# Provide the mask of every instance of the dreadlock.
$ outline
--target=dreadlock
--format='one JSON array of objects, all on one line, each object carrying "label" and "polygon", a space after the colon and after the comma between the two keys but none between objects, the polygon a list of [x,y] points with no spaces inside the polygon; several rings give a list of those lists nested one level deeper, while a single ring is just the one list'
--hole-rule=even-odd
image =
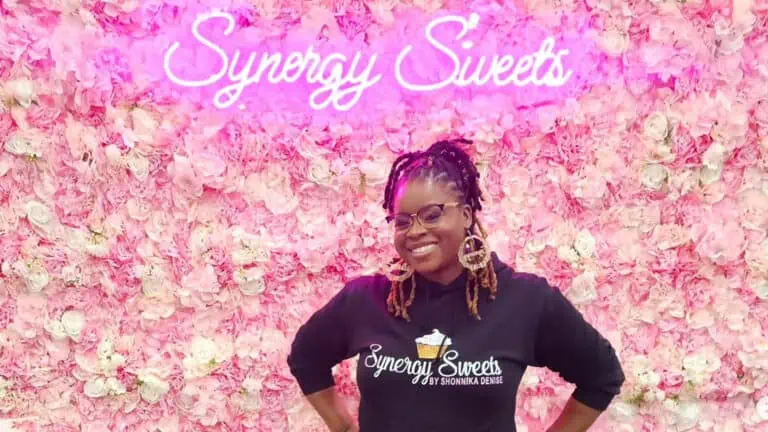
[{"label": "dreadlock", "polygon": [[[394,210],[394,199],[397,185],[403,180],[407,181],[418,178],[425,178],[435,181],[439,181],[453,189],[463,203],[469,205],[472,211],[472,222],[469,232],[484,239],[488,236],[475,215],[482,209],[481,202],[483,198],[479,183],[479,172],[469,156],[458,144],[471,144],[471,141],[463,139],[437,141],[425,151],[406,153],[396,159],[391,169],[386,187],[383,207],[390,215]],[[466,301],[469,312],[474,318],[481,319],[478,310],[479,292],[481,288],[488,290],[490,299],[495,299],[497,288],[497,281],[492,261],[486,267],[476,271],[469,271],[466,287]],[[398,317],[411,321],[407,310],[413,303],[415,295],[415,275],[410,278],[410,292],[406,299],[404,287],[406,281],[393,281],[387,301],[389,311]],[[478,245],[471,241],[468,252],[477,251]]]}]

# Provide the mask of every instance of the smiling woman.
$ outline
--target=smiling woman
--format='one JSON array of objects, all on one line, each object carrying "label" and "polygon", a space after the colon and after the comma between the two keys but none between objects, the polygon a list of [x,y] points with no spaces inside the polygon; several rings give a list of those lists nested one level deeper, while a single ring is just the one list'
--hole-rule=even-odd
[{"label": "smiling woman", "polygon": [[366,432],[390,432],[439,430],[447,432],[514,432],[517,389],[527,366],[549,367],[577,387],[569,404],[551,431],[585,431],[618,394],[625,377],[612,346],[595,330],[560,292],[538,276],[514,271],[489,250],[478,216],[482,199],[477,168],[462,147],[468,140],[440,141],[424,152],[406,153],[394,162],[385,191],[384,204],[394,236],[394,244],[398,257],[379,275],[353,280],[298,330],[288,362],[304,394],[333,431],[359,430],[352,418],[340,405],[333,389],[332,368],[341,361],[359,354],[357,380],[360,391],[359,427]]}]

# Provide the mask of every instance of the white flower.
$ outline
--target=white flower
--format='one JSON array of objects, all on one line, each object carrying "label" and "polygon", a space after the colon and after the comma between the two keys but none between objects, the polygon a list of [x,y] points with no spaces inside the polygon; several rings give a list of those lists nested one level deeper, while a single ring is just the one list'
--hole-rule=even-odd
[{"label": "white flower", "polygon": [[694,354],[688,355],[683,359],[684,375],[686,379],[698,385],[702,384],[707,381],[712,374],[720,368],[721,364],[720,358],[716,355],[712,349],[702,349]]},{"label": "white flower", "polygon": [[308,179],[314,183],[323,186],[327,186],[331,184],[333,173],[331,170],[330,164],[324,159],[318,159],[320,158],[311,160],[308,175]]},{"label": "white flower", "polygon": [[574,249],[578,252],[581,257],[590,257],[594,254],[596,245],[596,241],[588,229],[583,229],[578,233],[574,242]]},{"label": "white flower", "polygon": [[696,401],[688,401],[677,404],[674,409],[676,417],[676,423],[675,421],[676,430],[683,431],[694,428],[698,424],[701,412],[701,407]]},{"label": "white flower", "polygon": [[44,235],[49,235],[53,232],[55,225],[54,215],[46,205],[37,201],[31,200],[25,206],[25,211],[28,221]]},{"label": "white flower", "polygon": [[104,153],[108,162],[112,165],[116,166],[122,164],[122,155],[119,147],[113,144],[110,144],[104,148]]},{"label": "white flower", "polygon": [[120,381],[113,377],[109,377],[106,381],[106,385],[108,392],[108,394],[114,396],[121,395],[126,393],[125,387]]},{"label": "white flower", "polygon": [[266,284],[263,277],[264,271],[256,266],[248,269],[239,269],[234,273],[233,278],[234,280],[239,286],[240,291],[245,295],[251,296],[261,294],[266,290]]},{"label": "white flower", "polygon": [[150,164],[148,159],[142,154],[138,150],[132,149],[126,156],[125,162],[126,166],[133,175],[139,180],[144,180],[148,177],[149,173]]},{"label": "white flower", "polygon": [[251,264],[255,262],[259,262],[263,263],[268,262],[271,255],[269,247],[268,240],[259,235],[252,234],[247,232],[242,227],[238,227],[232,230],[232,238],[235,245],[232,252],[232,263],[239,266]]},{"label": "white flower", "polygon": [[36,95],[34,82],[26,78],[20,78],[15,80],[11,81],[6,84],[6,92],[15,99],[18,104],[25,108],[29,107]]},{"label": "white flower", "polygon": [[215,234],[214,227],[206,225],[194,227],[188,241],[190,253],[195,256],[201,256],[211,248],[214,242],[214,236]]},{"label": "white flower", "polygon": [[170,385],[160,377],[159,371],[152,369],[143,369],[138,372],[137,377],[140,383],[139,386],[139,393],[142,399],[151,404],[157,403],[170,389]]},{"label": "white flower", "polygon": [[567,262],[573,265],[579,261],[579,254],[575,249],[570,246],[566,245],[562,245],[557,248],[558,253],[558,257],[562,260]]},{"label": "white flower", "polygon": [[600,46],[604,52],[613,57],[619,56],[629,48],[630,39],[627,33],[614,29],[603,32],[600,36],[599,40]]},{"label": "white flower", "polygon": [[669,123],[665,114],[657,111],[649,115],[644,122],[644,135],[656,141],[662,141],[667,138],[669,131]]},{"label": "white flower", "polygon": [[25,261],[18,261],[14,263],[13,268],[18,275],[23,279],[27,287],[30,292],[40,292],[47,286],[50,280],[49,274],[41,262],[34,260],[29,260]]},{"label": "white flower", "polygon": [[668,171],[664,166],[657,164],[648,164],[643,168],[642,175],[642,184],[648,188],[657,191],[661,189],[666,183],[668,176]]},{"label": "white flower", "polygon": [[763,396],[757,403],[755,409],[757,414],[762,421],[768,421],[768,396]]},{"label": "white flower", "polygon": [[687,313],[686,320],[690,328],[695,329],[709,328],[715,324],[715,317],[711,310],[707,309],[701,309],[690,312]]},{"label": "white flower", "polygon": [[67,334],[66,333],[63,325],[60,321],[56,320],[52,320],[46,322],[44,326],[45,330],[49,332],[54,340],[63,340],[67,338]]},{"label": "white flower", "polygon": [[644,387],[654,387],[658,385],[661,381],[661,377],[652,369],[648,368],[637,372],[636,375],[637,383]]},{"label": "white flower", "polygon": [[760,299],[768,301],[768,280],[764,279],[755,279],[750,285],[751,288]]},{"label": "white flower", "polygon": [[199,378],[208,375],[217,365],[216,359],[217,347],[213,340],[199,336],[194,338],[191,344],[189,352],[184,358],[183,363],[185,377],[189,379]]},{"label": "white flower", "polygon": [[82,330],[84,329],[86,320],[84,312],[77,310],[71,310],[64,312],[61,318],[61,322],[66,335],[75,341],[79,341]]},{"label": "white flower", "polygon": [[699,172],[699,178],[704,185],[709,185],[719,180],[728,152],[727,148],[718,142],[715,142],[706,150],[702,157],[702,166]]},{"label": "white flower", "polygon": [[367,159],[362,161],[359,166],[360,171],[364,176],[366,185],[376,186],[385,183],[388,177],[388,173],[390,168],[390,162],[382,158],[373,160]]},{"label": "white flower", "polygon": [[105,397],[108,393],[109,390],[106,383],[105,379],[102,377],[96,377],[98,378],[93,378],[87,381],[84,387],[84,392],[86,396],[93,398],[98,398]]},{"label": "white flower", "polygon": [[155,133],[160,123],[148,112],[140,108],[135,108],[130,112],[133,126],[133,131],[138,141],[145,143],[151,143],[154,141]]},{"label": "white flower", "polygon": [[726,159],[728,152],[727,148],[722,144],[718,142],[713,142],[707,149],[702,156],[702,164],[707,167],[714,168],[722,168]]},{"label": "white flower", "polygon": [[88,241],[84,245],[84,251],[92,256],[104,258],[109,254],[110,248],[109,240],[107,236],[103,234],[93,232],[88,237]]},{"label": "white flower", "polygon": [[262,381],[248,377],[242,382],[241,390],[237,393],[233,394],[233,402],[243,410],[246,411],[255,411],[259,409],[260,405],[260,394],[262,387]]},{"label": "white flower", "polygon": [[97,355],[99,359],[104,359],[110,357],[114,352],[114,345],[112,341],[109,337],[105,337],[99,344],[97,348]]},{"label": "white flower", "polygon": [[576,305],[587,303],[597,299],[596,282],[596,275],[592,271],[587,271],[573,278],[571,286],[567,292],[567,297]]},{"label": "white flower", "polygon": [[4,147],[6,151],[17,156],[23,156],[27,157],[38,158],[42,156],[42,150],[47,142],[45,135],[40,131],[36,129],[26,129],[15,132],[7,139]]}]

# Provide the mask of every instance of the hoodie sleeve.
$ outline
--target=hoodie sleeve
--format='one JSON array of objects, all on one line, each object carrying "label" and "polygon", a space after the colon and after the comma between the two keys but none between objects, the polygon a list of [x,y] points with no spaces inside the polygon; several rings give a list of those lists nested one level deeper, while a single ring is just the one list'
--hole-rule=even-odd
[{"label": "hoodie sleeve", "polygon": [[349,320],[351,310],[350,303],[350,287],[346,286],[325,305],[311,316],[298,330],[291,347],[287,362],[302,391],[306,395],[334,386],[332,368],[344,360],[351,357],[350,349]]},{"label": "hoodie sleeve", "polygon": [[562,293],[542,279],[545,286],[545,299],[535,338],[534,359],[534,366],[543,366],[559,373],[564,380],[576,385],[573,397],[580,402],[596,410],[603,411],[607,408],[615,396],[619,394],[625,377],[614,348],[595,328],[586,321],[582,315]]}]

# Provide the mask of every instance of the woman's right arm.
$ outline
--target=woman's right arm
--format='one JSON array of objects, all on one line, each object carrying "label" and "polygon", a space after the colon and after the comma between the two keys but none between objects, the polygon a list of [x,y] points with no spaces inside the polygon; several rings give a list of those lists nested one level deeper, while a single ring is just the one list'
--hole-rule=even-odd
[{"label": "woman's right arm", "polygon": [[336,432],[358,432],[359,430],[353,417],[352,417],[333,387],[325,389],[306,396],[308,400],[324,421],[331,431]]},{"label": "woman's right arm", "polygon": [[350,287],[347,286],[320,309],[313,314],[297,332],[288,357],[288,364],[302,391],[332,432],[358,431],[357,425],[334,388],[335,384],[332,373],[333,367],[355,354],[351,352],[348,320],[353,308],[350,304]]}]

